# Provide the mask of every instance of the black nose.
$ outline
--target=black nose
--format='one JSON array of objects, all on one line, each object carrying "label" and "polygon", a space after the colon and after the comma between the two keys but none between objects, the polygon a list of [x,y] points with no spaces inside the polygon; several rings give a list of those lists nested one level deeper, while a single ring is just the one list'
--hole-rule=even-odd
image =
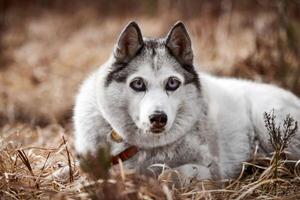
[{"label": "black nose", "polygon": [[149,118],[152,128],[159,129],[163,128],[166,125],[167,121],[167,116],[164,112],[160,111],[158,111],[153,114],[149,116]]}]

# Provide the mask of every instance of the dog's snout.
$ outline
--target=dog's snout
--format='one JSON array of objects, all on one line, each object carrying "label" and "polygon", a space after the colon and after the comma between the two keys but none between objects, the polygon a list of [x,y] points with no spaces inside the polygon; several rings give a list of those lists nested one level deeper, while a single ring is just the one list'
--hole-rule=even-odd
[{"label": "dog's snout", "polygon": [[155,113],[149,116],[149,121],[150,119],[151,126],[153,130],[160,130],[164,128],[164,127],[167,123],[167,116],[164,112],[158,111],[155,112]]}]

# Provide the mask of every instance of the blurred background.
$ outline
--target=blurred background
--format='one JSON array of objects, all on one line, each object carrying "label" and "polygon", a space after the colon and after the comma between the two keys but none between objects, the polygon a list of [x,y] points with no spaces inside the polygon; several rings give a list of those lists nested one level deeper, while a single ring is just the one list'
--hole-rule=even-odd
[{"label": "blurred background", "polygon": [[131,0],[97,1],[87,0],[83,1],[79,0],[66,1],[62,0],[0,0],[0,125],[19,122],[27,123],[34,125],[44,126],[55,123],[64,124],[70,121],[74,97],[81,81],[92,71],[102,64],[109,56],[118,35],[129,20],[134,20],[139,24],[144,36],[160,37],[165,35],[173,24],[178,20],[184,21],[192,37],[196,66],[200,70],[219,75],[245,78],[261,82],[270,82],[290,90],[300,96],[300,0],[188,0],[184,1],[158,0],[149,0],[137,1]]}]

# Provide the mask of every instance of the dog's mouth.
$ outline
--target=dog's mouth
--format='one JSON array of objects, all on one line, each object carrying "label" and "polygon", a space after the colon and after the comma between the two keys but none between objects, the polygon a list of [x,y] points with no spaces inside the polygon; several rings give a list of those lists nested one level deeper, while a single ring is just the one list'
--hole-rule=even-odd
[{"label": "dog's mouth", "polygon": [[163,133],[161,132],[165,131],[165,128],[152,128],[150,129],[151,133],[158,134]]}]

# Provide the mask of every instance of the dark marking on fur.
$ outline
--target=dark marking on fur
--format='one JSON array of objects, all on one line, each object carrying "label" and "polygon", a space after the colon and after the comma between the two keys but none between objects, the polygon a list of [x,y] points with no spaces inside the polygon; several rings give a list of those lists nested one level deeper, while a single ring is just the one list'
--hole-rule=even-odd
[{"label": "dark marking on fur", "polygon": [[149,40],[145,41],[145,52],[150,52],[151,59],[152,65],[152,69],[156,70],[155,69],[155,66],[156,68],[154,61],[155,63],[155,59],[154,59],[157,54],[156,50],[158,47],[159,46],[157,41],[154,39],[147,39]]},{"label": "dark marking on fur", "polygon": [[157,54],[155,49],[153,47],[152,52],[152,57],[153,59],[156,55]]},{"label": "dark marking on fur", "polygon": [[131,58],[128,62],[119,62],[117,61],[112,64],[110,68],[111,68],[111,70],[108,74],[106,78],[105,85],[105,87],[107,87],[114,81],[118,82],[122,82],[122,83],[126,82],[128,75],[135,71],[135,69],[129,68],[127,67],[130,62],[137,56],[141,54],[144,48],[144,44],[137,52],[135,56]]},{"label": "dark marking on fur", "polygon": [[201,88],[200,82],[198,74],[195,69],[194,66],[182,65],[182,68],[186,70],[189,74],[190,75],[184,74],[185,76],[185,84],[194,84],[197,88],[199,91]]},{"label": "dark marking on fur", "polygon": [[[144,41],[143,46],[139,50],[134,57],[132,57],[129,61],[125,63],[124,61],[123,63],[117,62],[113,63],[111,67],[111,71],[108,74],[105,82],[105,86],[108,87],[110,83],[114,81],[119,82],[126,82],[128,75],[132,73],[137,69],[129,67],[128,67],[130,62],[134,59],[139,56],[145,56],[145,52],[150,52],[150,56],[154,62],[154,58],[157,54],[157,49],[161,48],[165,48],[172,57],[173,58],[181,65],[181,69],[178,69],[185,79],[185,85],[190,84],[194,84],[198,90],[201,90],[201,86],[198,74],[195,69],[192,65],[181,64],[178,59],[174,56],[170,50],[166,45],[165,40],[151,39],[149,39],[149,38]],[[155,63],[153,63],[153,69],[155,68]]]},{"label": "dark marking on fur", "polygon": [[193,65],[181,64],[179,60],[173,54],[171,50],[166,46],[166,50],[167,49],[169,54],[179,63],[184,71],[181,73],[184,75],[185,81],[184,85],[190,84],[194,84],[199,91],[201,88],[201,86],[198,74],[196,71],[194,66]]},{"label": "dark marking on fur", "polygon": [[125,82],[129,74],[130,74],[136,70],[136,69],[129,68],[127,67],[131,61],[132,60],[138,56],[143,54],[143,53],[148,51],[151,50],[151,55],[154,59],[154,57],[157,53],[156,52],[156,48],[158,48],[159,44],[155,39],[151,39],[144,41],[143,45],[138,51],[135,56],[134,56],[127,62],[119,62],[117,61],[110,66],[111,70],[108,74],[105,83],[105,87],[108,87],[113,81],[120,82]]},{"label": "dark marking on fur", "polygon": [[154,39],[150,38],[149,40],[149,38],[145,41],[144,42],[144,47],[149,50],[154,49],[155,49],[159,48],[160,44],[156,39]]},{"label": "dark marking on fur", "polygon": [[106,78],[105,84],[105,88],[106,86],[107,88],[112,81],[121,82],[125,82],[128,75],[127,73],[124,73],[124,71],[127,65],[126,63],[114,63],[111,67],[113,70],[109,72]]}]

